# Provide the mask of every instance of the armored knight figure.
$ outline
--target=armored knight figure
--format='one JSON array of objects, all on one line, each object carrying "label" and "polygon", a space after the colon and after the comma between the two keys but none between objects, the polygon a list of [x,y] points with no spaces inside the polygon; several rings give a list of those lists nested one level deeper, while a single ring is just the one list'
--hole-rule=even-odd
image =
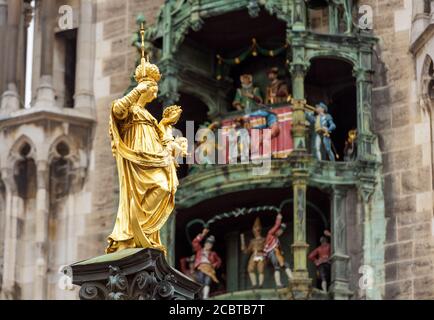
[{"label": "armored knight figure", "polygon": [[267,258],[271,263],[274,269],[274,275],[275,283],[278,288],[283,288],[280,271],[283,268],[289,280],[293,279],[292,273],[288,265],[285,261],[281,251],[280,246],[279,238],[283,233],[287,226],[282,222],[282,215],[279,213],[276,217],[275,224],[269,231],[267,235],[265,243],[264,252]]},{"label": "armored knight figure", "polygon": [[272,67],[274,68],[269,69],[267,73],[268,79],[269,79],[269,83],[266,90],[266,97],[265,104],[273,104],[287,102],[289,97],[289,92],[287,84],[282,80],[278,79],[278,73],[279,69],[276,67]]},{"label": "armored knight figure", "polygon": [[[331,115],[328,112],[328,108],[326,104],[322,102],[316,105],[316,116],[311,112],[306,112],[306,117],[309,122],[314,125],[315,131],[314,139],[315,145],[315,155],[318,160],[326,160],[326,156],[327,156],[329,161],[335,161],[335,155],[332,149],[332,142],[330,136],[331,132],[336,129],[336,126]],[[323,154],[322,149],[324,149],[326,155]]]},{"label": "armored knight figure", "polygon": [[197,280],[203,285],[202,298],[206,300],[209,296],[211,282],[219,283],[216,274],[216,269],[220,268],[221,263],[221,259],[215,251],[212,251],[213,246],[215,241],[215,237],[211,235],[206,239],[203,248],[201,242],[207,234],[208,234],[209,230],[205,228],[202,233],[196,236],[192,243],[193,249],[195,252],[195,258],[194,267],[197,273]]},{"label": "armored knight figure", "polygon": [[251,112],[257,104],[262,104],[263,100],[261,96],[259,88],[253,85],[253,76],[250,74],[244,74],[240,76],[241,88],[237,89],[235,97],[233,103],[234,108],[239,111],[243,111],[247,114]]},{"label": "armored knight figure", "polygon": [[[261,234],[262,226],[259,218],[256,218],[252,229],[254,237],[250,241],[247,247],[245,245],[245,241],[244,234],[240,234],[241,246],[241,250],[246,254],[250,254],[247,270],[248,272],[252,287],[253,288],[257,287],[262,288],[264,281],[265,257],[264,253],[265,239]],[[258,274],[258,280],[257,282],[256,271]]]}]

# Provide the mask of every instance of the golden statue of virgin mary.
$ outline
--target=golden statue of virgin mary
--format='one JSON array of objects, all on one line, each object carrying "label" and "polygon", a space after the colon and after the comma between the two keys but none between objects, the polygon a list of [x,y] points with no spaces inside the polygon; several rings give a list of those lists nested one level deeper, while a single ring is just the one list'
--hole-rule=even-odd
[{"label": "golden statue of virgin mary", "polygon": [[187,142],[185,138],[174,139],[172,135],[172,127],[179,119],[182,111],[179,106],[171,106],[165,109],[160,124],[146,109],[146,105],[157,97],[158,88],[157,84],[161,77],[158,67],[144,58],[142,53],[142,62],[136,69],[135,76],[138,85],[125,96],[113,102],[111,107],[110,126],[110,134],[113,154],[116,160],[119,179],[119,205],[115,225],[112,233],[108,237],[108,246],[105,253],[110,253],[127,248],[154,248],[167,252],[160,240],[160,230],[163,226],[174,209],[175,194],[178,184],[176,169],[177,164],[175,160],[177,156],[186,154]]}]

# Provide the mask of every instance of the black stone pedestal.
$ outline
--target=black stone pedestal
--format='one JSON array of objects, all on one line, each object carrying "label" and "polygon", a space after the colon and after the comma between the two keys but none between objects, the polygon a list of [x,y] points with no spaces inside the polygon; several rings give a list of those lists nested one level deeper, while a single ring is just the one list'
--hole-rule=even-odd
[{"label": "black stone pedestal", "polygon": [[73,284],[80,286],[79,297],[84,300],[190,300],[198,298],[201,285],[192,280],[168,265],[162,252],[154,249],[126,249],[115,253],[104,255],[83,261],[70,265],[72,272],[72,280]]}]

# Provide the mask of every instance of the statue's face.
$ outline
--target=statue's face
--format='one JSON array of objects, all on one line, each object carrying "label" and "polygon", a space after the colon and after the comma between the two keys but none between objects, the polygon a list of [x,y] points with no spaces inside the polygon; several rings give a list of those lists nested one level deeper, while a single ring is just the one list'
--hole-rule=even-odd
[{"label": "statue's face", "polygon": [[248,76],[241,76],[240,79],[241,84],[244,86],[250,86],[248,85],[252,84],[252,77]]},{"label": "statue's face", "polygon": [[204,247],[204,249],[209,251],[213,248],[213,244],[209,242],[205,242]]},{"label": "statue's face", "polygon": [[324,109],[321,107],[316,107],[316,112],[319,114],[324,114]]},{"label": "statue's face", "polygon": [[177,109],[177,110],[171,112],[170,117],[173,121],[177,122],[180,118],[182,113],[182,110],[181,109]]},{"label": "statue's face", "polygon": [[276,78],[277,80],[277,74],[273,72],[269,72],[268,75],[268,79],[271,81],[275,80]]},{"label": "statue's face", "polygon": [[145,99],[147,103],[152,101],[157,98],[158,92],[158,86],[152,86],[144,93],[143,94],[145,95]]},{"label": "statue's face", "polygon": [[253,230],[253,234],[256,238],[257,237],[261,236],[261,229],[259,228],[254,228]]}]

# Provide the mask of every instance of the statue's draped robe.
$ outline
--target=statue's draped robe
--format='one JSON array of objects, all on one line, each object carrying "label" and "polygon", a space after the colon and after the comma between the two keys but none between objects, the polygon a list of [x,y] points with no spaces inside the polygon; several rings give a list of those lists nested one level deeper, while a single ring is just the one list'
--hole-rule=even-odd
[{"label": "statue's draped robe", "polygon": [[164,133],[158,126],[157,120],[144,108],[132,103],[131,107],[121,99],[113,103],[110,121],[110,133],[112,141],[112,150],[116,160],[119,179],[119,205],[114,229],[108,238],[109,245],[106,250],[107,254],[127,247],[155,248],[166,251],[160,240],[159,231],[173,210],[175,194],[178,183],[175,166],[172,158],[161,141]]}]

